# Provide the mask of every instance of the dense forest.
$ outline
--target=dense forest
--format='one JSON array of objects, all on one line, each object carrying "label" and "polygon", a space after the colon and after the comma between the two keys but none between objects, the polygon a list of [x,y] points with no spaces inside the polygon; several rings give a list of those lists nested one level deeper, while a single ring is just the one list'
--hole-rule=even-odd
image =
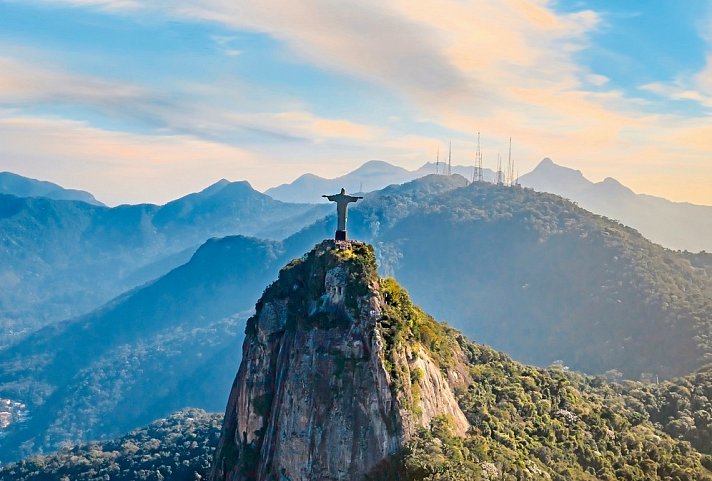
[{"label": "dense forest", "polygon": [[703,453],[712,455],[712,365],[690,375],[659,383],[635,383],[626,381],[616,385],[617,391],[626,397],[626,404],[635,411],[647,413],[651,421],[671,436],[689,441],[693,447]]},{"label": "dense forest", "polygon": [[[419,339],[447,350],[440,342],[444,337],[467,354],[471,384],[458,393],[459,401],[473,428],[465,438],[453,436],[447,418],[438,418],[406,445],[404,451],[371,475],[371,480],[442,481],[508,480],[652,480],[699,481],[712,479],[712,456],[710,452],[710,423],[690,431],[688,418],[702,417],[709,421],[712,377],[708,371],[683,379],[657,384],[635,382],[609,383],[602,378],[571,373],[560,367],[544,369],[523,365],[488,347],[471,343],[451,329],[441,330],[429,323],[429,329],[420,329]],[[206,478],[220,431],[223,416],[193,409],[182,411],[115,440],[65,447],[54,454],[33,457],[0,470],[0,481],[91,480],[138,480],[192,481]],[[442,352],[436,357],[446,370],[449,357]]]},{"label": "dense forest", "polygon": [[712,456],[708,455],[710,434],[709,371],[691,377],[654,385],[637,382],[609,383],[602,376],[594,377],[572,372],[560,365],[546,369],[521,364],[494,349],[469,341],[457,331],[433,320],[412,304],[406,292],[389,281],[385,285],[387,302],[397,308],[385,311],[389,330],[384,332],[386,346],[396,341],[417,344],[427,351],[445,373],[451,369],[461,372],[464,363],[468,379],[458,390],[458,402],[472,427],[464,438],[453,435],[451,420],[445,417],[435,418],[428,429],[421,429],[400,454],[371,473],[370,479],[380,481],[541,480],[567,481],[578,480],[664,480],[695,481],[712,480]]},{"label": "dense forest", "polygon": [[[605,374],[610,379],[633,379],[652,390],[654,382],[688,375],[708,364],[712,350],[712,279],[708,254],[677,253],[651,243],[632,229],[586,211],[557,196],[538,193],[528,189],[466,183],[462,177],[431,176],[373,193],[356,205],[349,217],[350,236],[372,242],[383,274],[393,275],[428,312],[451,323],[471,338],[505,352],[515,359],[544,367],[555,363],[591,374]],[[334,232],[333,218],[327,218],[278,243],[236,236],[210,241],[186,264],[154,282],[123,295],[93,313],[42,330],[0,354],[0,397],[28,405],[30,421],[9,426],[0,457],[5,462],[22,458],[28,454],[53,450],[63,441],[77,442],[117,435],[188,405],[215,411],[223,407],[214,392],[228,393],[240,353],[243,323],[265,285],[275,278],[279,268]],[[690,414],[696,430],[673,426],[662,417],[657,421],[676,437],[684,431],[689,440],[706,423],[694,406]]]},{"label": "dense forest", "polygon": [[115,440],[89,443],[75,446],[67,446],[51,455],[33,457],[0,470],[0,480],[9,481],[132,481],[144,480],[195,481],[206,478],[209,472],[213,453],[219,437],[222,415],[210,414],[198,409],[188,409],[176,413],[165,419],[159,420],[144,428],[135,430]]},{"label": "dense forest", "polygon": [[378,234],[376,244],[383,270],[397,278],[426,310],[454,325],[473,338],[506,352],[523,361],[544,366],[560,359],[571,368],[594,374],[617,369],[629,380],[657,376],[662,379],[688,374],[712,361],[712,280],[702,255],[692,258],[651,243],[634,230],[611,220],[591,213],[558,196],[488,184],[473,184],[436,195],[413,197],[395,195],[364,201],[360,214],[364,223],[377,226]]}]

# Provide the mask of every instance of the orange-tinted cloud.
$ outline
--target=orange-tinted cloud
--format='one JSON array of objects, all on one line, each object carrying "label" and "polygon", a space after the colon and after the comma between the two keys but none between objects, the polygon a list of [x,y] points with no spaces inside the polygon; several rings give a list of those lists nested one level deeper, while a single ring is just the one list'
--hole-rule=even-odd
[{"label": "orange-tinted cloud", "polygon": [[[496,152],[504,147],[506,137],[514,136],[515,155],[523,172],[545,155],[579,168],[592,177],[611,175],[651,193],[669,191],[668,185],[684,185],[683,181],[639,187],[639,165],[653,165],[668,178],[689,179],[689,171],[679,168],[680,162],[710,162],[712,146],[706,139],[708,119],[673,114],[609,87],[608,79],[578,63],[575,54],[589,45],[588,37],[603,20],[598,13],[588,10],[565,14],[556,12],[548,0],[484,0],[469,2],[454,0],[397,0],[385,3],[369,0],[355,2],[266,0],[255,2],[228,0],[145,0],[140,6],[178,17],[217,22],[235,29],[263,32],[282,42],[287,50],[318,67],[347,74],[390,88],[394,95],[408,102],[421,118],[450,130],[465,162],[468,142],[473,146],[475,131],[482,130],[485,159],[492,166]],[[308,150],[339,140],[349,142],[341,157],[355,163],[362,150],[411,163],[430,159],[433,149],[422,150],[445,139],[429,139],[427,135],[391,135],[388,125],[366,126],[349,119],[322,119],[301,106],[254,114],[198,105],[167,110],[161,106],[153,107],[146,114],[161,116],[174,131],[194,135],[190,125],[198,118],[203,132],[220,137],[226,130],[240,128],[268,129],[272,134],[308,139]],[[712,59],[704,71],[682,75],[674,83],[650,83],[642,88],[666,98],[691,100],[705,106],[712,105]],[[289,150],[294,164],[322,172],[333,169],[335,164],[319,164],[320,156],[341,155],[332,145],[332,151]],[[105,7],[114,2],[95,0],[66,0],[76,5],[91,4]],[[288,154],[269,150],[270,162],[281,162]],[[6,88],[18,85],[6,80]],[[681,189],[675,198],[686,195]],[[712,191],[706,201],[712,204]]]}]

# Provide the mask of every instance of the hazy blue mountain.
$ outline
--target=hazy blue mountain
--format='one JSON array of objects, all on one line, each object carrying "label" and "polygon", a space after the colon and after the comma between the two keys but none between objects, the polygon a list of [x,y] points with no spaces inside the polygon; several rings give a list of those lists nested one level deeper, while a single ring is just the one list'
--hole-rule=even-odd
[{"label": "hazy blue mountain", "polygon": [[[570,367],[597,374],[616,369],[629,378],[684,375],[711,361],[712,275],[706,268],[708,259],[670,251],[648,241],[634,230],[591,213],[559,197],[522,188],[500,187],[484,183],[469,184],[460,176],[429,176],[366,195],[349,213],[349,236],[374,244],[382,273],[395,276],[419,304],[473,337],[526,361],[546,366],[559,359]],[[28,451],[51,447],[63,439],[79,440],[118,433],[187,405],[215,410],[214,395],[223,401],[240,355],[241,323],[264,287],[290,258],[299,257],[316,243],[333,235],[336,216],[327,216],[280,242],[232,237],[210,241],[186,264],[147,286],[129,292],[87,316],[49,326],[0,353],[0,397],[28,403],[31,420],[12,429],[3,440],[8,460]],[[218,356],[232,356],[236,364],[217,362]]]},{"label": "hazy blue mountain", "polygon": [[[120,433],[185,406],[197,406],[207,409],[222,410],[240,356],[245,314],[251,311],[263,288],[275,278],[280,267],[290,259],[310,249],[315,242],[333,236],[333,221],[314,224],[283,242],[265,241],[238,236],[210,240],[185,264],[153,282],[122,295],[105,306],[87,315],[48,326],[0,352],[0,398],[18,400],[26,403],[32,420],[12,427],[2,439],[6,448],[0,460],[17,459],[20,455],[54,447],[63,440],[86,440]],[[464,179],[457,177],[431,176],[429,180],[387,189],[378,194],[407,202],[464,185]],[[233,365],[223,359],[236,359]]]},{"label": "hazy blue mountain", "polygon": [[73,200],[80,201],[95,205],[104,205],[91,194],[84,191],[72,189],[67,189],[53,183],[30,178],[22,176],[9,172],[0,172],[0,193],[12,195],[19,197],[44,197],[56,200]]},{"label": "hazy blue mountain", "polygon": [[202,406],[213,411],[222,409],[241,354],[240,347],[246,317],[265,286],[271,281],[284,255],[280,243],[239,236],[210,240],[199,249],[189,262],[144,287],[128,292],[90,314],[46,327],[0,353],[0,398],[21,399],[28,405],[30,420],[14,426],[2,437],[1,461],[16,458],[26,453],[57,446],[62,439],[85,440],[119,434],[184,406]]},{"label": "hazy blue mountain", "polygon": [[75,201],[58,201],[46,198],[24,198],[0,194],[0,281],[4,287],[0,292],[0,347],[23,333],[53,321],[69,318],[93,309],[122,292],[159,276],[187,261],[196,248],[209,238],[235,234],[255,235],[280,240],[323,216],[329,205],[291,204],[277,201],[252,189],[248,183],[221,181],[198,193],[188,195],[162,206],[148,204],[119,206],[112,208]]},{"label": "hazy blue mountain", "polygon": [[609,177],[600,182],[594,183],[585,178],[580,171],[557,165],[550,159],[546,158],[531,172],[521,177],[521,184],[539,191],[554,193],[575,201],[588,210],[615,219],[638,230],[649,239],[672,249],[695,251],[712,251],[712,207],[680,202],[673,202],[663,198],[642,194],[637,194],[614,179]]},{"label": "hazy blue mountain", "polygon": [[[264,192],[276,199],[289,202],[326,202],[320,195],[338,192],[343,187],[350,193],[369,192],[381,189],[392,184],[401,184],[427,175],[434,174],[438,168],[441,174],[445,173],[446,164],[441,162],[439,166],[434,163],[427,163],[418,169],[411,171],[380,160],[371,160],[354,170],[344,175],[331,179],[326,179],[310,173],[304,174],[292,182],[268,189]],[[457,165],[451,168],[452,174],[458,174],[467,179],[472,179],[473,167]],[[492,171],[485,169],[484,174],[486,180],[490,180],[495,176]]]}]

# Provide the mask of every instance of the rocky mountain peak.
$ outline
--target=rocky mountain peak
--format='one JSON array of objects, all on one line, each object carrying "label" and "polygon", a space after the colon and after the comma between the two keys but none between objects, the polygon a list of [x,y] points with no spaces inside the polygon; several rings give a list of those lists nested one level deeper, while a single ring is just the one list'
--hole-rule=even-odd
[{"label": "rocky mountain peak", "polygon": [[276,479],[293,481],[332,480],[359,480],[399,450],[418,428],[428,426],[435,417],[444,416],[449,418],[457,433],[464,434],[469,426],[455,399],[453,387],[467,378],[466,370],[456,368],[462,355],[445,334],[445,328],[412,304],[406,292],[393,280],[378,277],[373,247],[357,241],[324,241],[303,257],[292,261],[280,271],[278,279],[266,289],[247,325],[241,364],[228,401],[225,420],[215,459],[212,480],[264,481]]}]

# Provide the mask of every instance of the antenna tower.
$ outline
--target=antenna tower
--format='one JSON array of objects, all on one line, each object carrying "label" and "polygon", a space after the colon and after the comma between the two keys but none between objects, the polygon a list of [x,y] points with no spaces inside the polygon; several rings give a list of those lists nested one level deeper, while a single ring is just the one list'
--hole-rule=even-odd
[{"label": "antenna tower", "polygon": [[504,178],[503,180],[502,162],[501,155],[498,151],[498,160],[496,177],[496,181],[497,185],[503,185]]},{"label": "antenna tower", "polygon": [[436,175],[439,174],[439,145],[437,146],[436,161]]},{"label": "antenna tower", "polygon": [[480,144],[480,136],[478,131],[478,181],[481,182],[484,180],[483,169],[483,157]]},{"label": "antenna tower", "polygon": [[477,149],[475,159],[473,173],[473,182],[477,181],[480,182],[482,181],[482,157],[480,139],[480,133],[478,130],[477,135]]},{"label": "antenna tower", "polygon": [[513,185],[514,180],[513,178],[513,174],[514,170],[512,161],[511,152],[511,148],[512,142],[511,137],[510,135],[509,141],[509,145],[508,160],[506,178],[507,176],[506,182],[509,186]]},{"label": "antenna tower", "polygon": [[450,175],[451,175],[451,152],[452,148],[451,141],[450,139],[449,146],[448,159],[447,174]]}]

